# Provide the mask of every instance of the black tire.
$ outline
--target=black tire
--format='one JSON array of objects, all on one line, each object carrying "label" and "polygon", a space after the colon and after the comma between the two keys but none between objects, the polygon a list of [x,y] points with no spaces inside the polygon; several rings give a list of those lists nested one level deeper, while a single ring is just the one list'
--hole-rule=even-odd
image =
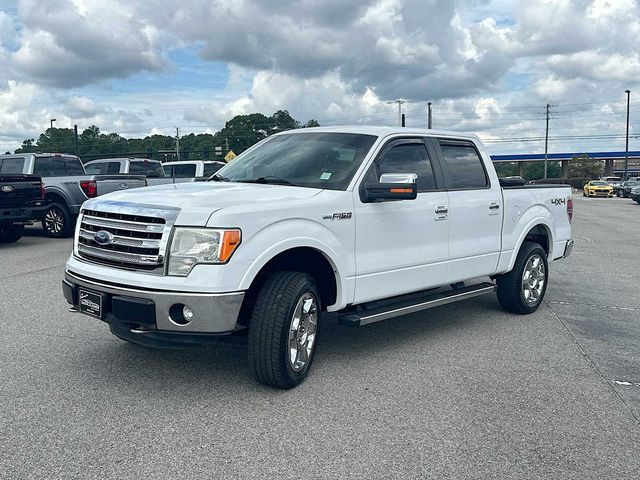
[{"label": "black tire", "polygon": [[74,226],[73,218],[66,205],[62,203],[53,202],[55,203],[49,203],[42,219],[42,226],[47,236],[55,238],[63,238],[68,237],[72,234]]},{"label": "black tire", "polygon": [[[524,242],[519,252],[513,269],[508,273],[498,276],[497,281],[497,295],[500,305],[506,310],[513,313],[522,314],[530,314],[536,311],[543,299],[546,292],[548,281],[548,267],[547,256],[544,250],[538,243],[530,242]],[[528,300],[523,285],[523,277],[525,268],[528,264],[529,260],[536,256],[538,256],[542,261],[544,269],[544,281],[540,292],[534,301]]]},{"label": "black tire", "polygon": [[[248,339],[248,360],[250,371],[259,382],[272,387],[283,389],[289,389],[297,385],[305,379],[309,371],[317,349],[317,341],[320,329],[320,320],[322,309],[320,294],[314,279],[309,275],[297,272],[281,271],[273,274],[265,281],[257,295],[251,314]],[[311,297],[315,300],[315,330],[309,355],[305,347],[300,347],[299,351],[303,350],[306,360],[302,366],[298,365],[299,371],[295,369],[290,358],[290,333],[294,324],[294,313],[301,302]],[[309,314],[300,324],[308,325],[312,318]],[[294,344],[303,338],[298,336],[298,330]],[[297,354],[294,363],[298,361]],[[305,339],[311,338],[308,334]],[[304,333],[304,328],[300,330]]]},{"label": "black tire", "polygon": [[0,243],[13,243],[18,241],[23,236],[24,232],[24,225],[20,224],[14,224],[3,227],[0,227]]}]

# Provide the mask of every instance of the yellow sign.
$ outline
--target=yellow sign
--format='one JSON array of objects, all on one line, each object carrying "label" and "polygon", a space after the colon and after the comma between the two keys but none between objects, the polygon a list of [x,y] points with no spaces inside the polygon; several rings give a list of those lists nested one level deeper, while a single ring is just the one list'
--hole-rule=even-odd
[{"label": "yellow sign", "polygon": [[226,162],[230,162],[235,159],[237,155],[236,155],[231,149],[226,155],[224,158]]}]

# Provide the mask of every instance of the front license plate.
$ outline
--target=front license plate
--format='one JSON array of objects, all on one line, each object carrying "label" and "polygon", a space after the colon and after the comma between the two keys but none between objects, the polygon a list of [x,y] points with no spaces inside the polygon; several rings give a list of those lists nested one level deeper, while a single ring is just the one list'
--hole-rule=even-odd
[{"label": "front license plate", "polygon": [[79,289],[79,312],[101,319],[103,318],[103,297],[101,294],[81,289]]}]

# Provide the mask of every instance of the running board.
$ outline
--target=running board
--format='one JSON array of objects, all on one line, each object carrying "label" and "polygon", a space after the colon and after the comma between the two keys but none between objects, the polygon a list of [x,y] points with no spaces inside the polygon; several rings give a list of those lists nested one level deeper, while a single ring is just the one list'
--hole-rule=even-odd
[{"label": "running board", "polygon": [[339,317],[339,323],[343,325],[356,327],[365,325],[395,317],[409,314],[455,302],[494,292],[496,287],[495,284],[488,282],[477,284],[457,289],[453,289],[443,292],[427,294],[419,298],[415,298],[411,301],[407,301],[390,304],[382,307],[356,312],[345,313]]}]

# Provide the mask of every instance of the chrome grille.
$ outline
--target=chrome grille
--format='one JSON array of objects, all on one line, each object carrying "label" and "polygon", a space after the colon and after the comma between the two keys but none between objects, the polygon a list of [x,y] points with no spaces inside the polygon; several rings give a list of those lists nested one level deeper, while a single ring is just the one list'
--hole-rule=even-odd
[{"label": "chrome grille", "polygon": [[[109,212],[88,209],[84,209],[81,213],[77,237],[77,254],[82,258],[97,263],[128,269],[142,270],[160,274],[164,273],[164,261],[167,242],[171,228],[171,222],[175,217],[174,211],[169,215],[162,216],[160,211],[154,210],[150,211],[158,216],[145,216],[131,213]],[[106,232],[108,241],[98,242],[95,235],[99,232]]]}]

